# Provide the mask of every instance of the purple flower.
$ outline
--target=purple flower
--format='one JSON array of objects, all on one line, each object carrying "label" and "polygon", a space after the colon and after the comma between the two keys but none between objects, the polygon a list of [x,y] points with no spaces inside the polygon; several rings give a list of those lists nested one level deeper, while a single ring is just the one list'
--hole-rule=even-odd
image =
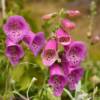
[{"label": "purple flower", "polygon": [[62,27],[67,33],[69,29],[70,30],[71,30],[75,28],[76,27],[75,23],[74,23],[67,19],[62,19],[61,22]]},{"label": "purple flower", "polygon": [[82,76],[83,76],[84,72],[83,68],[74,66],[73,67],[69,67],[69,72],[67,76],[67,84],[70,90],[75,90],[76,88],[77,83],[78,83]]},{"label": "purple flower", "polygon": [[9,59],[12,65],[14,65],[18,64],[20,59],[24,56],[24,52],[21,46],[17,44],[14,43],[8,39],[6,41],[6,55]]},{"label": "purple flower", "polygon": [[61,96],[61,95],[63,91],[64,86],[65,86],[66,81],[63,71],[59,65],[57,64],[53,64],[50,68],[50,74],[49,85],[51,85],[53,89],[55,97],[56,96]]},{"label": "purple flower", "polygon": [[35,34],[31,32],[29,34],[25,35],[24,40],[23,38],[24,41],[32,51],[35,57],[36,56],[37,56],[40,51],[43,47],[45,43],[45,37],[43,32],[39,32],[36,34]]},{"label": "purple flower", "polygon": [[45,44],[45,37],[43,32],[38,32],[34,38],[32,42],[30,47],[35,56],[39,55],[38,54]]},{"label": "purple flower", "polygon": [[28,33],[29,29],[29,27],[25,20],[22,16],[14,15],[16,16],[10,16],[5,24],[4,23],[3,29],[8,38],[12,40],[12,41],[16,43],[23,39],[24,36],[26,36],[24,35]]},{"label": "purple flower", "polygon": [[59,43],[63,44],[61,45],[66,45],[70,44],[71,40],[71,37],[67,34],[69,33],[63,32],[65,31],[61,28],[60,28],[56,30],[56,35]]},{"label": "purple flower", "polygon": [[74,66],[79,65],[81,61],[85,58],[86,54],[86,47],[84,43],[79,41],[76,41],[72,42],[69,46],[69,50],[68,48],[66,52],[66,45],[65,47],[66,57],[67,62],[68,61],[70,66]]},{"label": "purple flower", "polygon": [[47,66],[51,66],[57,59],[57,41],[54,39],[49,39],[48,42],[47,42],[45,47],[42,53],[42,58],[43,64]]}]

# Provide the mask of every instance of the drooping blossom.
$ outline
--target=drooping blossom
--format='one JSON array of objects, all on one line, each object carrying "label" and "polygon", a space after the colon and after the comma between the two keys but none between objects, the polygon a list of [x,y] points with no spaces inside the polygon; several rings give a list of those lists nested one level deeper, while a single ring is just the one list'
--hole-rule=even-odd
[{"label": "drooping blossom", "polygon": [[55,96],[61,96],[61,95],[63,91],[63,89],[66,83],[66,81],[63,71],[59,65],[60,64],[53,64],[50,68],[50,74],[49,85],[52,86],[53,90]]},{"label": "drooping blossom", "polygon": [[23,39],[23,38],[25,35],[26,34],[27,34],[29,30],[29,26],[25,20],[22,16],[14,15],[16,16],[10,16],[5,24],[4,23],[3,29],[8,38],[12,40],[12,41],[16,43]]},{"label": "drooping blossom", "polygon": [[66,82],[66,86],[68,86],[70,90],[75,90],[76,88],[76,86],[81,79],[81,77],[82,77],[84,72],[83,68],[80,67],[80,65],[74,66],[70,66],[70,64],[68,63],[71,63],[66,60],[66,54],[64,53],[60,56],[61,58],[61,63],[63,71],[65,75],[65,77],[67,81]]},{"label": "drooping blossom", "polygon": [[61,21],[61,25],[63,29],[64,29],[67,33],[69,29],[70,30],[75,29],[76,25],[76,24],[67,19],[62,19]]},{"label": "drooping blossom", "polygon": [[[66,55],[66,59],[69,63],[70,66],[74,66],[79,65],[81,61],[83,61],[86,55],[86,50],[87,52],[85,44],[83,42],[77,41],[75,41],[71,43],[69,48],[70,49],[66,51],[65,49]],[[66,48],[66,47],[65,46],[65,48]]]},{"label": "drooping blossom", "polygon": [[65,13],[70,17],[75,17],[80,15],[80,11],[78,10],[67,10]]},{"label": "drooping blossom", "polygon": [[36,34],[35,34],[32,32],[28,33],[30,34],[25,35],[24,40],[23,38],[24,41],[28,46],[31,50],[33,52],[34,56],[37,56],[40,51],[43,47],[45,43],[45,37],[43,32],[39,32]]},{"label": "drooping blossom", "polygon": [[41,57],[42,55],[42,60],[44,65],[49,66],[51,66],[57,59],[57,43],[56,39],[49,39],[46,44],[43,51]]},{"label": "drooping blossom", "polygon": [[84,71],[82,67],[77,66],[73,66],[71,67],[70,65],[69,70],[69,72],[67,76],[67,86],[68,86],[70,90],[75,90],[76,88],[76,86],[81,79],[84,73]]},{"label": "drooping blossom", "polygon": [[21,46],[18,44],[13,43],[11,40],[7,39],[6,42],[6,55],[9,59],[12,65],[14,65],[18,64],[20,59],[24,56],[24,52]]},{"label": "drooping blossom", "polygon": [[71,39],[70,35],[61,28],[58,28],[56,31],[56,36],[58,40],[58,42],[62,44],[63,45],[67,45],[71,43]]},{"label": "drooping blossom", "polygon": [[34,38],[30,46],[31,49],[35,56],[39,55],[38,54],[45,44],[45,37],[43,32],[38,32]]}]

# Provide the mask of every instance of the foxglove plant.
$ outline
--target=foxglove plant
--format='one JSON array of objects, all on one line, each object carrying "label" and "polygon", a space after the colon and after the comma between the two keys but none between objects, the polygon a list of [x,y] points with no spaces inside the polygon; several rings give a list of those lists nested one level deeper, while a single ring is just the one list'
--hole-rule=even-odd
[{"label": "foxglove plant", "polygon": [[32,52],[33,52],[34,56],[37,56],[39,52],[40,52],[44,45],[46,40],[45,39],[44,33],[43,32],[39,32],[36,34],[30,30],[30,28],[28,24],[22,16],[14,15],[16,16],[10,16],[5,24],[4,23],[3,29],[7,37],[6,44],[6,55],[9,59],[12,65],[14,65],[18,64],[20,59],[24,56],[24,52],[22,48],[19,44],[20,43],[23,41],[25,42]]},{"label": "foxglove plant", "polygon": [[[57,43],[58,47],[57,54],[58,55],[56,59],[52,61],[54,62],[50,63],[49,61],[47,65],[46,60],[43,60],[44,65],[49,66],[50,73],[49,84],[50,85],[52,86],[54,93],[55,96],[60,96],[62,93],[65,86],[69,87],[70,90],[75,90],[76,88],[76,86],[82,77],[84,72],[82,67],[79,67],[81,63],[84,59],[86,55],[86,47],[84,43],[80,41],[73,41],[73,40],[70,35],[69,32],[71,30],[75,29],[76,25],[74,22],[72,22],[68,19],[65,18],[60,20],[60,26],[57,28],[56,29],[54,33],[55,39]],[[63,86],[60,91],[60,89],[59,89],[58,84],[58,82],[60,86],[62,83],[61,79],[56,77],[56,80],[53,79],[55,79],[54,77],[55,75],[59,76],[61,74],[62,75],[60,70],[62,70],[63,74],[63,78],[65,78],[65,81],[63,82]],[[70,11],[66,13],[71,17],[72,15],[73,17],[78,15],[81,13],[77,11]],[[53,41],[50,45],[49,43],[49,50],[51,46],[51,50],[52,48],[51,44],[54,45]],[[47,54],[45,53],[45,56],[43,55],[42,54],[42,59],[47,55],[49,54],[49,53]],[[60,44],[63,48],[63,51],[59,47]],[[59,55],[60,51],[61,50],[61,55]],[[50,55],[50,59],[52,58],[50,53]],[[58,59],[60,59],[60,63],[59,61]],[[54,55],[53,52],[52,55]],[[48,55],[47,59],[49,57]],[[56,62],[57,64],[54,63]],[[45,49],[43,50],[45,51]],[[61,73],[59,74],[57,73]],[[55,85],[56,83],[56,87]],[[57,87],[58,89],[56,89]],[[58,70],[59,68],[59,71]]]},{"label": "foxglove plant", "polygon": [[[65,86],[66,86],[71,90],[75,90],[76,88],[76,86],[82,77],[84,72],[82,67],[80,67],[81,65],[81,63],[84,59],[86,55],[86,51],[87,51],[86,47],[84,43],[80,41],[76,41],[72,39],[71,35],[69,34],[71,29],[72,30],[75,29],[76,25],[76,24],[68,19],[64,18],[61,18],[60,14],[55,12],[56,13],[49,14],[45,16],[43,16],[43,20],[44,19],[47,21],[53,17],[53,15],[60,17],[58,21],[59,22],[59,26],[55,26],[55,30],[52,31],[53,35],[49,35],[51,36],[46,40],[44,32],[39,32],[35,33],[31,31],[31,29],[28,24],[22,16],[17,16],[19,15],[9,17],[7,21],[4,25],[3,29],[7,37],[6,44],[6,55],[9,59],[12,65],[14,65],[18,64],[20,60],[24,55],[24,51],[21,46],[22,40],[32,52],[35,55],[33,56],[37,56],[42,50],[41,56],[43,64],[48,67],[50,74],[50,75],[48,83],[53,89],[54,95],[57,96],[61,96],[62,93]],[[70,11],[64,12],[65,15],[67,13],[68,15],[73,17],[79,15],[79,12],[77,11],[73,11],[68,10]]]},{"label": "foxglove plant", "polygon": [[[66,82],[65,80],[65,85],[63,86],[68,86],[70,90],[75,90],[76,88],[76,86],[82,77],[84,72],[83,68],[81,67],[79,67],[81,63],[84,59],[86,55],[86,48],[84,43],[80,41],[72,41],[71,43],[65,46],[64,47],[64,51],[62,52],[61,53],[59,56],[61,60],[61,63],[59,63],[59,66],[62,66],[60,67],[63,71],[64,75]],[[54,88],[56,87],[51,86]],[[62,93],[61,91],[60,93]],[[51,78],[51,75],[50,76]]]}]

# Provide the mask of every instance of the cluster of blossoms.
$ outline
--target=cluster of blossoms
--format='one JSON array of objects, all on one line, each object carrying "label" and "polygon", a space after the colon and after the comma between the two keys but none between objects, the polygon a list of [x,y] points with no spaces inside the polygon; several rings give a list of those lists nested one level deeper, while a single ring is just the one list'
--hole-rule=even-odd
[{"label": "cluster of blossoms", "polygon": [[[50,77],[48,82],[51,87],[52,85],[53,91],[55,96],[60,96],[62,93],[65,86],[69,86],[67,87],[71,90],[75,90],[77,84],[83,75],[84,72],[82,67],[80,67],[81,62],[83,61],[86,55],[86,47],[84,43],[80,41],[76,41],[72,39],[69,33],[69,31],[75,28],[76,27],[75,23],[74,23],[68,19],[61,19],[59,29],[58,27],[54,33],[54,36],[49,38],[50,39],[46,40],[43,32],[39,32],[36,34],[32,32],[29,26],[22,16],[12,16],[10,17],[9,17],[3,28],[5,33],[6,33],[7,38],[6,41],[6,55],[9,59],[11,63],[12,64],[14,65],[18,64],[20,59],[24,56],[24,52],[23,49],[20,44],[21,44],[22,41],[26,43],[27,47],[33,52],[34,56],[37,56],[40,51],[42,50],[42,52],[41,57],[44,65],[47,66],[50,72]],[[70,16],[78,16],[76,15],[80,13],[77,11],[69,11],[66,13]],[[42,18],[51,18],[49,17],[53,14],[50,14],[44,17]],[[63,49],[59,48],[62,47]]]},{"label": "cluster of blossoms", "polygon": [[[54,35],[56,36],[48,40],[42,53],[42,57],[43,63],[44,65],[48,66],[50,73],[50,77],[48,82],[51,87],[52,85],[53,91],[55,96],[61,96],[62,93],[65,86],[66,86],[71,90],[75,90],[77,84],[83,75],[84,71],[80,64],[84,59],[86,55],[86,47],[84,43],[80,41],[76,41],[72,39],[69,33],[69,31],[73,30],[76,26],[76,24],[71,21],[70,20],[65,18],[60,20],[60,27],[55,30]],[[79,11],[75,11],[71,10],[66,12],[71,18],[76,16],[79,15]],[[43,16],[43,19],[47,20],[53,16],[54,15],[50,14]],[[63,48],[63,50],[60,50],[61,45]]]},{"label": "cluster of blossoms", "polygon": [[12,65],[15,65],[19,63],[20,59],[24,57],[24,51],[21,45],[20,45],[22,41],[26,43],[26,44],[33,53],[35,57],[36,56],[37,56],[39,52],[40,52],[43,47],[45,43],[45,37],[43,32],[39,32],[36,34],[32,32],[29,26],[25,20],[22,16],[17,16],[17,15],[15,16],[10,16],[7,21],[4,25],[3,29],[7,37],[6,38],[6,55],[9,59]]}]

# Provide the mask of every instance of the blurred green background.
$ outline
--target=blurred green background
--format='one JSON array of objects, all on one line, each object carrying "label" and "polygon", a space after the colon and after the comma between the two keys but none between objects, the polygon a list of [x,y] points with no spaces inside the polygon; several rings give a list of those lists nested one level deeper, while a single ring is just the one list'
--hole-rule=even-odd
[{"label": "blurred green background", "polygon": [[[83,64],[82,64],[85,69],[85,73],[83,78],[82,81],[82,89],[90,95],[92,95],[95,88],[96,86],[98,89],[95,95],[95,99],[93,100],[100,100],[100,50],[100,40],[96,43],[93,44],[93,36],[99,36],[100,38],[100,0],[5,0],[6,10],[6,16],[14,15],[18,14],[19,15],[23,15],[30,25],[32,30],[35,32],[41,31],[45,31],[42,27],[42,26],[44,22],[42,18],[43,15],[57,11],[58,11],[62,8],[66,9],[64,10],[71,9],[76,9],[80,11],[81,12],[81,16],[73,20],[77,23],[77,28],[73,31],[70,33],[73,37],[75,40],[79,40],[83,41],[87,44],[88,52],[87,57]],[[21,94],[25,95],[27,89],[29,85],[32,78],[32,77],[36,77],[38,79],[35,83],[30,90],[30,95],[40,99],[37,99],[33,98],[32,100],[59,100],[61,99],[57,98],[54,97],[49,89],[45,90],[46,85],[45,87],[44,83],[48,80],[44,80],[48,77],[48,72],[46,68],[42,64],[40,57],[34,58],[31,52],[23,45],[25,49],[25,56],[21,63],[14,70],[7,59],[4,54],[5,46],[4,42],[5,40],[5,34],[3,33],[2,26],[5,21],[5,17],[4,19],[2,15],[2,10],[1,1],[0,4],[0,92],[1,98],[0,100],[23,100],[17,95],[15,95],[11,92],[13,91],[12,80],[16,81],[15,82],[14,84],[16,88]],[[47,92],[43,92],[43,97],[39,98],[40,92],[38,90],[43,89]],[[63,100],[70,100],[63,92],[62,99]],[[88,35],[89,31],[92,35],[92,38],[89,38]],[[90,24],[93,23],[91,31],[89,28],[92,25]],[[92,1],[94,1],[94,5],[91,6]],[[96,14],[93,13],[96,12]]]}]

